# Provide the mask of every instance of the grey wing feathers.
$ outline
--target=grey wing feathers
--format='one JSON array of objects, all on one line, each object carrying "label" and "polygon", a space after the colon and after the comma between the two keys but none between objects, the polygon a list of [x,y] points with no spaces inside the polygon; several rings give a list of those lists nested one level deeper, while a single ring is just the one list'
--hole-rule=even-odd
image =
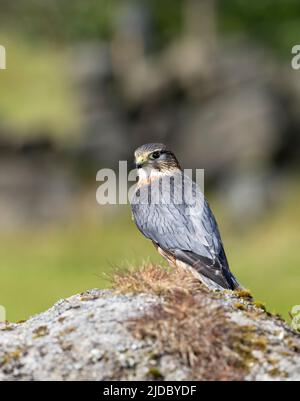
[{"label": "grey wing feathers", "polygon": [[[189,265],[195,269],[199,274],[211,280],[219,286],[225,289],[229,289],[233,290],[239,287],[239,285],[230,271],[226,260],[226,264],[222,264],[220,258],[216,258],[214,262],[202,256],[189,251],[176,250],[173,255],[179,260]],[[224,251],[222,246],[222,251],[226,259]]]},{"label": "grey wing feathers", "polygon": [[[199,188],[191,181],[193,195],[197,197],[197,204],[194,206],[185,201],[178,204],[174,202],[159,203],[135,202],[132,206],[133,217],[138,227],[143,234],[157,244],[166,251],[171,253],[178,259],[191,266],[197,271],[224,288],[232,289],[238,286],[230,271],[221,240],[217,224],[208,204]],[[175,183],[174,191],[179,190]]]}]

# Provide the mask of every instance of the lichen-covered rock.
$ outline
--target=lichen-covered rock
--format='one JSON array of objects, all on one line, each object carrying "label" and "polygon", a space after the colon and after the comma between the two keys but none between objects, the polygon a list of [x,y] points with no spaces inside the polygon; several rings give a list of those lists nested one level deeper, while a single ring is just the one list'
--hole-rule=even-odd
[{"label": "lichen-covered rock", "polygon": [[[171,348],[166,347],[166,352],[157,353],[157,339],[153,336],[138,336],[132,328],[135,322],[143,321],[158,306],[164,305],[165,300],[158,295],[134,294],[121,295],[109,290],[92,290],[58,302],[51,309],[20,324],[0,324],[0,380],[137,380],[154,379],[175,380],[194,379],[193,364],[185,361],[178,354],[170,352]],[[266,313],[246,299],[230,294],[222,294],[207,303],[207,308],[221,308],[228,322],[232,322],[234,327],[240,329],[240,338],[231,349],[243,363],[239,368],[240,378],[248,380],[296,380],[300,378],[300,338],[281,320]]]}]

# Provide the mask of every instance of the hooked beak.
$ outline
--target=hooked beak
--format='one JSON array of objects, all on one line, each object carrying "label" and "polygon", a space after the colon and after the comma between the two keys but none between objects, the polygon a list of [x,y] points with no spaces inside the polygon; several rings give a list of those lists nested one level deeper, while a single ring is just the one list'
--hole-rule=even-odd
[{"label": "hooked beak", "polygon": [[145,159],[142,157],[138,157],[135,161],[136,168],[138,169],[142,168],[145,162]]}]

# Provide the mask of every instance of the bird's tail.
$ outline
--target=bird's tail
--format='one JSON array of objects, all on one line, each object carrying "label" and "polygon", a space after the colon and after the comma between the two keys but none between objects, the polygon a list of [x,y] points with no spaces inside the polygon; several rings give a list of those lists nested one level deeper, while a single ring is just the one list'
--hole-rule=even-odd
[{"label": "bird's tail", "polygon": [[214,261],[200,255],[194,253],[190,251],[181,251],[176,250],[175,253],[176,259],[177,259],[191,267],[194,271],[194,274],[197,275],[200,280],[211,289],[215,289],[224,290],[222,289],[236,290],[243,289],[230,271],[226,257],[225,252],[220,252],[219,258]]}]

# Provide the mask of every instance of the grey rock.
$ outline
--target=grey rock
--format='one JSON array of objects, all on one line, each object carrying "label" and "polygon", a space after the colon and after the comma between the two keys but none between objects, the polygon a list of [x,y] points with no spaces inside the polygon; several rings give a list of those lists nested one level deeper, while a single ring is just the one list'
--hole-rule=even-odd
[{"label": "grey rock", "polygon": [[[109,290],[99,290],[95,289],[60,301],[47,311],[33,317],[23,324],[0,324],[0,381],[12,380],[17,381],[34,380],[38,381],[55,380],[147,380],[152,368],[157,370],[165,380],[186,380],[192,377],[191,370],[173,355],[161,355],[159,360],[153,358],[155,343],[150,339],[136,339],[128,327],[128,321],[141,317],[150,311],[152,307],[164,301],[157,296],[142,294],[121,295]],[[237,296],[226,294],[206,305],[210,308],[221,306],[230,320],[242,327],[250,325],[269,340],[266,350],[252,350],[255,361],[245,376],[245,380],[296,380],[300,378],[300,337],[290,329],[288,325],[281,320],[264,312],[256,307],[245,302],[243,310],[234,309],[233,305],[237,302]],[[252,313],[245,313],[249,309]]]}]

